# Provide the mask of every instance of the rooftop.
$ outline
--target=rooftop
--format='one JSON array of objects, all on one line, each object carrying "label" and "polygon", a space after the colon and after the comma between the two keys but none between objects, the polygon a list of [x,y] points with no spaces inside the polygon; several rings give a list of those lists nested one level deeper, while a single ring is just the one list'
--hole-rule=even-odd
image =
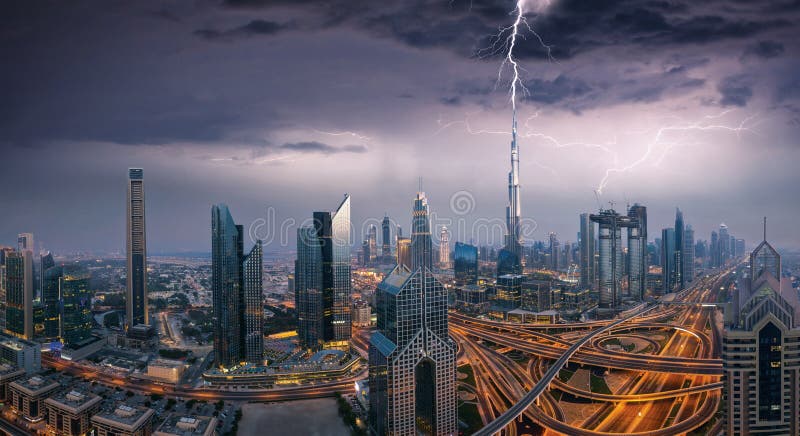
[{"label": "rooftop", "polygon": [[124,404],[120,404],[113,411],[109,410],[105,410],[98,413],[92,417],[92,421],[124,429],[131,430],[139,428],[147,421],[151,419],[154,413],[152,409],[141,407],[134,407]]},{"label": "rooftop", "polygon": [[53,380],[37,376],[33,376],[25,379],[20,379],[10,383],[10,387],[15,387],[20,389],[30,395],[39,395],[54,390],[61,386],[60,384]]},{"label": "rooftop", "polygon": [[73,389],[64,391],[58,393],[45,400],[46,403],[57,407],[75,412],[80,412],[102,401],[101,397],[92,393]]},{"label": "rooftop", "polygon": [[154,434],[155,436],[164,435],[191,436],[192,435],[202,435],[209,431],[213,431],[216,425],[216,418],[205,416],[190,416],[170,415],[163,423]]}]

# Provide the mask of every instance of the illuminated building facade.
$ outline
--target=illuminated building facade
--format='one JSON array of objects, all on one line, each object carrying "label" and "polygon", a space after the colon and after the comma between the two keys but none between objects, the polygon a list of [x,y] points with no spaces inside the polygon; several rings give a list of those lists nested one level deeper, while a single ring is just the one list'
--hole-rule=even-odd
[{"label": "illuminated building facade", "polygon": [[148,311],[146,245],[145,210],[145,200],[143,170],[139,168],[130,168],[129,173],[127,195],[127,230],[126,234],[127,242],[126,311],[126,324],[128,328],[138,324],[149,324]]},{"label": "illuminated building facade", "polygon": [[455,284],[460,286],[467,285],[473,285],[477,283],[478,279],[478,247],[460,242],[456,242],[454,249],[454,274]]}]

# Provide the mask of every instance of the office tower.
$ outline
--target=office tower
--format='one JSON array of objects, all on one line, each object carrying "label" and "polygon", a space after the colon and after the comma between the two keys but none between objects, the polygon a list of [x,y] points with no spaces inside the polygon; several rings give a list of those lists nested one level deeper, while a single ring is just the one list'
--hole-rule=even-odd
[{"label": "office tower", "polygon": [[590,220],[590,216],[587,212],[580,214],[580,266],[581,272],[580,285],[584,288],[594,288],[596,282],[594,265],[595,249],[594,223]]},{"label": "office tower", "polygon": [[336,210],[331,212],[314,212],[314,225],[316,236],[321,252],[321,281],[323,322],[322,329],[322,338],[323,346],[327,348],[348,348],[351,335],[350,308],[351,279],[350,252],[350,195],[345,195],[344,199]]},{"label": "office tower", "polygon": [[33,255],[31,250],[9,253],[6,258],[6,331],[17,337],[29,340],[33,338],[34,331],[33,326]]},{"label": "office tower", "polygon": [[323,303],[322,299],[321,280],[322,271],[321,248],[316,236],[316,231],[312,225],[298,228],[297,235],[297,257],[295,273],[295,291],[296,309],[298,316],[298,333],[300,344],[306,348],[313,349],[321,348],[322,344]]},{"label": "office tower", "polygon": [[598,268],[599,308],[604,309],[612,309],[617,307],[621,301],[621,282],[624,265],[622,252],[621,233],[622,228],[638,227],[638,221],[637,217],[622,216],[613,210],[601,210],[598,215],[590,214],[590,221],[599,223],[599,251]]},{"label": "office tower", "polygon": [[390,221],[388,215],[385,215],[382,222],[382,251],[381,255],[385,259],[383,260],[390,259],[391,255],[391,236]]},{"label": "office tower", "polygon": [[628,211],[628,216],[636,221],[637,225],[628,227],[627,241],[628,247],[628,268],[629,296],[639,300],[643,299],[647,286],[647,275],[649,270],[649,266],[647,244],[647,212],[646,207],[637,203],[630,207]]},{"label": "office tower", "polygon": [[402,237],[403,237],[402,227],[399,224],[397,227],[396,236],[398,239]]},{"label": "office tower", "polygon": [[675,275],[674,280],[675,290],[681,290],[685,288],[684,261],[684,243],[685,231],[683,215],[680,209],[676,208],[676,214],[674,231],[675,239],[674,245],[675,249],[674,254],[674,273]]},{"label": "office tower", "polygon": [[732,312],[732,316],[727,316],[722,341],[723,378],[724,428],[727,435],[763,434],[776,435],[800,435],[800,361],[797,357],[797,351],[800,344],[800,304],[796,293],[789,280],[780,278],[780,257],[777,252],[766,240],[766,234],[765,239],[750,255],[751,277],[744,282],[744,286],[737,287],[728,311]]},{"label": "office tower", "polygon": [[398,237],[397,242],[396,252],[397,256],[397,264],[404,266],[410,270],[412,265],[411,252],[411,238]]},{"label": "office tower", "polygon": [[495,302],[503,308],[512,310],[520,307],[522,291],[522,281],[525,276],[519,275],[507,274],[497,277]]},{"label": "office tower", "polygon": [[730,242],[730,237],[729,233],[728,228],[723,222],[719,228],[719,266],[724,266],[731,257]]},{"label": "office tower", "polygon": [[675,290],[676,267],[675,262],[676,257],[675,252],[675,230],[672,228],[662,229],[662,282],[663,284],[662,295],[670,293]]},{"label": "office tower", "polygon": [[412,266],[411,270],[415,271],[420,268],[432,269],[432,257],[433,253],[427,199],[424,192],[418,192],[414,201],[414,206],[412,220],[411,252]]},{"label": "office tower", "polygon": [[439,254],[439,264],[441,268],[449,268],[450,260],[449,234],[446,226],[442,228],[440,235]]},{"label": "office tower", "polygon": [[369,266],[371,254],[370,253],[370,243],[368,238],[362,241],[362,246],[359,257],[359,262],[363,267]]},{"label": "office tower", "polygon": [[430,227],[424,194],[419,193],[415,201],[412,230],[412,257],[415,267],[412,271],[399,264],[379,285],[377,293],[378,329],[371,337],[369,351],[369,422],[371,435],[415,435],[419,434],[452,435],[457,433],[457,405],[455,367],[455,345],[449,337],[447,317],[447,292],[430,270]]},{"label": "office tower", "polygon": [[90,290],[89,285],[90,275],[88,271],[77,267],[65,267],[61,281],[60,293],[62,305],[60,317],[61,321],[61,337],[66,345],[77,348],[91,337],[91,333],[93,318],[91,310],[91,301],[93,294]]},{"label": "office tower", "polygon": [[718,235],[716,231],[712,231],[711,235],[710,248],[710,261],[711,267],[720,267],[720,251],[719,240]]},{"label": "office tower", "polygon": [[654,264],[657,266],[663,266],[662,259],[663,243],[661,238],[655,238],[654,242],[655,254],[655,259]]},{"label": "office tower", "polygon": [[223,367],[230,367],[238,364],[242,361],[241,332],[242,299],[241,280],[242,275],[243,233],[243,227],[235,224],[227,206],[222,204],[212,206],[212,292],[214,335],[214,355],[217,365]]},{"label": "office tower", "polygon": [[516,139],[517,130],[515,113],[514,112],[512,123],[511,158],[511,168],[508,174],[508,204],[506,210],[506,238],[505,245],[498,256],[497,267],[497,275],[514,274],[521,274],[523,269],[522,266],[522,244],[520,223],[521,219],[520,185],[519,182],[519,152]]},{"label": "office tower", "polygon": [[377,230],[376,226],[372,225],[369,230],[368,238],[369,252],[369,256],[368,263],[375,263],[377,259]]},{"label": "office tower", "polygon": [[60,306],[61,296],[61,281],[63,277],[63,267],[55,264],[52,260],[52,256],[48,254],[42,258],[42,295],[41,299],[43,304],[44,316],[43,324],[44,328],[43,334],[45,338],[54,339],[61,336],[61,310]]},{"label": "office tower", "polygon": [[26,251],[30,251],[31,253],[35,253],[35,245],[34,238],[32,233],[20,233],[18,236],[18,251],[22,252]]},{"label": "office tower", "polygon": [[745,240],[743,239],[736,239],[735,244],[737,253],[745,253]]},{"label": "office tower", "polygon": [[262,241],[258,240],[254,245],[249,254],[245,256],[242,262],[243,278],[243,295],[244,313],[242,337],[244,341],[244,361],[258,363],[263,361],[264,351],[263,345],[264,325],[262,297],[263,293],[263,254]]},{"label": "office tower", "polygon": [[683,268],[683,277],[685,285],[693,281],[695,273],[695,250],[694,231],[691,225],[685,226],[683,242],[684,244],[682,252]]},{"label": "office tower", "polygon": [[454,252],[454,277],[456,285],[462,286],[465,285],[473,285],[477,283],[478,277],[478,250],[475,246],[459,242],[456,242]]},{"label": "office tower", "polygon": [[551,232],[549,235],[549,245],[548,249],[549,259],[549,263],[548,268],[554,271],[558,270],[560,265],[559,263],[560,257],[559,244],[556,233]]},{"label": "office tower", "polygon": [[130,168],[129,173],[127,192],[127,249],[126,324],[127,328],[140,324],[149,324],[147,290],[146,234],[145,221],[145,202],[143,170],[139,168]]}]

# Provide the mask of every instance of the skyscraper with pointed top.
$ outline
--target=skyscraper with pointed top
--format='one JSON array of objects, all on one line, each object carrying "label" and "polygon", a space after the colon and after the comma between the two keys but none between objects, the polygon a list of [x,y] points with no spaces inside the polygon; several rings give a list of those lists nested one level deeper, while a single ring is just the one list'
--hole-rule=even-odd
[{"label": "skyscraper with pointed top", "polygon": [[506,225],[505,246],[498,255],[497,268],[497,276],[508,274],[522,274],[522,243],[520,231],[521,211],[519,173],[519,152],[517,144],[517,136],[516,113],[514,110],[512,118],[511,163],[511,168],[508,174],[508,203],[506,209]]},{"label": "skyscraper with pointed top", "polygon": [[392,435],[454,435],[458,432],[457,410],[455,345],[449,336],[447,313],[447,291],[432,272],[432,249],[427,200],[424,193],[419,192],[414,201],[411,250],[412,269],[400,263],[379,285],[376,293],[377,307],[377,330],[370,339],[369,356],[369,417],[370,433],[375,436]]}]

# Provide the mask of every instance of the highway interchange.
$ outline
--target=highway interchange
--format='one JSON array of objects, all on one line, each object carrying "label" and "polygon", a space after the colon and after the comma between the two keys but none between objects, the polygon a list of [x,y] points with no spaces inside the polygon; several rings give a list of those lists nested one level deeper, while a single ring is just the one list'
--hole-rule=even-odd
[{"label": "highway interchange", "polygon": [[[717,411],[721,395],[720,378],[722,371],[718,345],[720,333],[714,306],[698,303],[715,303],[718,290],[731,286],[733,279],[732,270],[727,270],[698,280],[688,289],[677,295],[676,301],[699,304],[649,304],[624,319],[566,324],[524,325],[482,320],[451,312],[450,319],[451,335],[458,345],[459,361],[472,366],[475,386],[460,383],[460,389],[475,393],[479,415],[485,426],[478,434],[523,435],[535,423],[551,434],[590,435],[664,435],[688,432],[707,423]],[[178,386],[108,374],[90,365],[43,356],[43,365],[86,379],[140,393],[187,399],[250,401],[284,401],[331,396],[338,392],[351,392],[355,381],[367,377],[364,371],[342,380],[264,390],[231,390]],[[558,379],[559,370],[568,363],[597,371],[614,370],[628,375],[628,380],[613,393],[599,393],[573,386]],[[601,405],[581,422],[568,422],[561,404],[556,398],[566,394]],[[651,344],[651,353],[636,353],[607,349],[601,344],[614,337],[639,337]],[[354,348],[365,357],[370,331],[356,329],[353,341]],[[647,339],[648,332],[658,332],[666,337],[662,344]],[[509,357],[510,352],[526,357],[523,361]]]}]

